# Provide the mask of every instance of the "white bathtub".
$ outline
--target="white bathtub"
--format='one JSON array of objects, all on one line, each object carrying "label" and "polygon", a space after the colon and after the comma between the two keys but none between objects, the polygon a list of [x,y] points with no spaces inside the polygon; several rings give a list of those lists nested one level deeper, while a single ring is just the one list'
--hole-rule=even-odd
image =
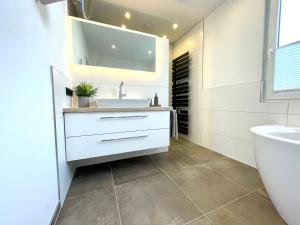
[{"label": "white bathtub", "polygon": [[266,189],[269,194],[272,201],[277,210],[284,220],[290,225],[300,225],[300,128],[294,127],[272,125],[270,126],[263,126],[251,128],[251,130],[254,134],[255,138],[255,148],[256,160],[259,172],[261,176]]}]

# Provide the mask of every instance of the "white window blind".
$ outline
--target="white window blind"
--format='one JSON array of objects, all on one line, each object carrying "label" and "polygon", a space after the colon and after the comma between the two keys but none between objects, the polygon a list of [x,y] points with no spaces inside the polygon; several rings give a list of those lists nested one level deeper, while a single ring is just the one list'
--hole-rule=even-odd
[{"label": "white window blind", "polygon": [[299,42],[292,44],[281,47],[276,50],[275,57],[275,67],[274,82],[274,86],[273,88],[275,92],[281,91],[296,90],[300,90],[300,42]]}]

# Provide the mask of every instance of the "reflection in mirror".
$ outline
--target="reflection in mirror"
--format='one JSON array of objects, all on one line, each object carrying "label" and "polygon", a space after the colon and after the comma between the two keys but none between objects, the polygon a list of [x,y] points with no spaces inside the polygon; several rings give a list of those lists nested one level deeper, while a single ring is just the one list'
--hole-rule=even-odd
[{"label": "reflection in mirror", "polygon": [[131,32],[125,29],[119,29],[108,26],[104,26],[81,21],[74,20],[72,21],[73,55],[73,63],[76,64],[89,65],[93,66],[106,67],[155,72],[156,41],[155,36],[144,35],[139,33]]}]

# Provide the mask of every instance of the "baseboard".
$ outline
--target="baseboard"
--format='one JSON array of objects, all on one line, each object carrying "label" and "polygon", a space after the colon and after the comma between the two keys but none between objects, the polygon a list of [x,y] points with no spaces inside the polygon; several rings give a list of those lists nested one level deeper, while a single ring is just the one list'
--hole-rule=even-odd
[{"label": "baseboard", "polygon": [[59,215],[59,213],[61,209],[61,204],[59,201],[52,216],[50,221],[49,225],[55,225],[58,217]]}]

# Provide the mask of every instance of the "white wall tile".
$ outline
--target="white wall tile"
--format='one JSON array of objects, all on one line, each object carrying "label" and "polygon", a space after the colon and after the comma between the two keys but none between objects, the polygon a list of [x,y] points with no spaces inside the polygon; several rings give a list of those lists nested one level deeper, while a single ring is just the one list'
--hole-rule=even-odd
[{"label": "white wall tile", "polygon": [[190,31],[180,39],[179,40],[175,42],[173,50],[173,59],[188,51],[191,53],[200,49],[202,49],[203,43],[203,24],[204,23],[200,22]]},{"label": "white wall tile", "polygon": [[[153,99],[155,95],[155,93],[157,93],[159,98],[159,103],[163,106],[169,106],[169,96],[168,88],[164,87],[148,86],[135,85],[125,84],[124,86],[124,90],[126,90],[126,98],[132,99],[149,98]],[[118,91],[119,83],[112,84],[98,83],[93,83],[94,86],[99,88],[99,90],[98,94],[96,98],[106,98],[110,99],[113,98],[118,98]]]},{"label": "white wall tile", "polygon": [[169,49],[169,104],[171,107],[172,103],[172,62],[173,48],[173,44],[170,44]]},{"label": "white wall tile", "polygon": [[192,109],[190,110],[189,123],[189,133],[188,138],[190,141],[199,145],[201,145],[202,120],[202,110],[196,109]]},{"label": "white wall tile", "polygon": [[122,81],[126,84],[145,86],[153,86],[168,87],[169,83],[169,64],[165,64],[161,63],[156,73],[140,71],[127,70],[121,69],[110,68],[102,67],[93,67],[92,72],[92,83],[103,83],[114,84],[118,83],[119,85]]},{"label": "white wall tile", "polygon": [[198,109],[198,110],[202,109],[202,90],[194,90],[190,92],[189,97],[189,107],[190,111],[192,109]]},{"label": "white wall tile", "polygon": [[150,86],[154,86],[169,87],[169,64],[163,63],[162,62],[157,70],[155,79],[152,78],[150,83],[150,80],[149,82],[145,84],[145,82],[141,83],[144,85]]},{"label": "white wall tile", "polygon": [[200,22],[189,32],[181,38],[181,39],[174,43],[173,50],[173,59],[188,51],[189,51],[190,55],[190,70],[189,85],[190,89],[189,94],[189,108],[188,106],[189,114],[189,135],[182,135],[182,137],[187,139],[196,144],[201,144],[201,130],[202,110],[201,112],[202,104],[202,54],[203,32],[203,24],[204,23]]},{"label": "white wall tile", "polygon": [[260,102],[260,88],[261,82],[252,82],[248,83],[245,83],[233,85],[219,87],[215,88],[203,89],[203,108],[209,110],[239,111],[252,112],[275,113],[287,113],[287,102]]},{"label": "white wall tile", "polygon": [[225,135],[230,137],[237,138],[250,141],[252,138],[251,134],[249,130],[251,127],[270,124],[286,124],[287,120],[287,114],[278,114],[256,113],[237,112],[219,111],[208,111],[204,110],[203,113],[203,122],[202,120],[204,130],[209,130],[213,132]]},{"label": "white wall tile", "polygon": [[202,90],[202,71],[201,71],[197,70],[199,71],[192,71],[190,72],[189,83],[191,90],[190,89],[191,94],[194,90],[197,91]]},{"label": "white wall tile", "polygon": [[156,38],[157,42],[156,50],[157,54],[156,53],[157,62],[160,63],[168,64],[169,62],[170,55],[169,54],[169,41],[170,40],[158,37]]},{"label": "white wall tile", "polygon": [[210,131],[202,130],[201,137],[201,142],[202,146],[211,150],[215,151],[219,153],[227,156],[231,158],[239,161],[251,166],[256,167],[254,150],[252,142],[225,136],[220,134],[215,133]]},{"label": "white wall tile", "polygon": [[214,87],[258,80],[261,80],[262,70],[263,37],[264,25],[264,1],[260,0],[228,0],[205,19],[204,24],[205,29],[204,42],[204,88]]},{"label": "white wall tile", "polygon": [[288,125],[293,126],[300,126],[300,114],[296,114],[292,115],[288,115]]},{"label": "white wall tile", "polygon": [[73,82],[84,82],[91,83],[92,81],[92,68],[94,67],[82,65],[72,64],[70,67],[71,77]]},{"label": "white wall tile", "polygon": [[289,108],[288,113],[291,114],[300,114],[300,100],[295,100],[293,101],[289,101]]},{"label": "white wall tile", "polygon": [[190,67],[189,67],[191,72],[198,71],[202,71],[202,49],[199,49],[195,51],[190,54]]}]

